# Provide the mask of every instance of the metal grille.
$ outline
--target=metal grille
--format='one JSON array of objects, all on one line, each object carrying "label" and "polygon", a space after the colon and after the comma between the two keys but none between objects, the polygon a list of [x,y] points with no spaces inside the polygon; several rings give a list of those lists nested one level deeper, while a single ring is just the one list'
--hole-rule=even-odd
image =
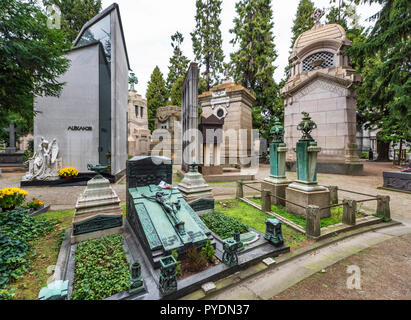
[{"label": "metal grille", "polygon": [[[315,69],[316,68],[326,68],[334,66],[334,54],[329,52],[318,52],[306,58],[303,62],[303,72],[307,72]],[[324,60],[324,62],[320,65],[315,65],[314,62],[319,60]]]}]

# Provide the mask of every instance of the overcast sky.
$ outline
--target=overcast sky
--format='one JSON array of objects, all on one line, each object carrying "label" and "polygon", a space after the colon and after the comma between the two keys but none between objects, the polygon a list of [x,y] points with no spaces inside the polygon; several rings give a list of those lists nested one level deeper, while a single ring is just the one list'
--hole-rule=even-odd
[{"label": "overcast sky", "polygon": [[[116,0],[119,5],[131,68],[139,79],[139,83],[136,87],[137,92],[145,96],[149,79],[154,67],[158,65],[165,79],[167,77],[169,60],[172,54],[171,35],[178,31],[182,33],[184,37],[182,49],[184,55],[193,61],[192,43],[190,34],[195,26],[195,0]],[[274,77],[278,83],[284,75],[284,69],[288,62],[291,35],[291,31],[299,0],[272,0],[274,19],[274,39],[278,56],[275,62],[276,69]],[[239,0],[223,0],[221,18],[221,29],[223,41],[223,48],[225,55],[225,62],[229,62],[229,54],[234,51],[233,46],[228,42],[233,38],[228,29],[233,28],[233,20],[236,14],[235,9],[235,3]],[[360,16],[360,23],[365,26],[370,24],[364,20],[378,12],[379,5],[360,5],[357,11]],[[315,6],[321,8],[330,8],[329,0],[313,0]],[[111,5],[114,1],[102,0],[103,9]]]}]

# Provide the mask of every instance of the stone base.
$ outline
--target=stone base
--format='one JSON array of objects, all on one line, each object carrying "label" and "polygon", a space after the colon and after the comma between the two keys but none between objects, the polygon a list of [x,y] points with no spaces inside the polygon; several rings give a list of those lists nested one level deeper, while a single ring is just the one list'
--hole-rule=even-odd
[{"label": "stone base", "polygon": [[292,181],[288,181],[281,183],[273,183],[266,180],[265,181],[261,183],[261,189],[264,190],[269,190],[271,194],[271,204],[274,205],[280,205],[284,206],[286,205],[285,201],[280,199],[275,196],[277,196],[284,199],[286,198],[285,190],[291,182]]},{"label": "stone base", "polygon": [[[330,205],[330,193],[328,189],[324,190],[316,191],[306,191],[287,187],[285,190],[286,199],[288,200],[286,203],[286,210],[291,213],[301,216],[306,217],[306,213],[305,209],[309,205],[315,205],[321,208],[325,207]],[[320,211],[320,218],[325,218],[330,216],[330,209],[328,208]],[[293,204],[288,201],[298,204],[304,207],[302,208]]]},{"label": "stone base", "polygon": [[77,235],[73,235],[73,231],[71,234],[71,244],[80,243],[78,242],[84,241],[88,239],[96,239],[101,237],[110,235],[115,234],[122,234],[124,230],[123,226],[119,227],[118,227],[101,230],[96,231]]},{"label": "stone base", "polygon": [[219,175],[223,174],[223,169],[221,165],[215,166],[207,166],[201,165],[198,167],[198,171],[204,176],[213,175]]},{"label": "stone base", "polygon": [[16,151],[12,151],[14,150],[11,149],[7,150],[3,151],[5,152],[0,152],[0,163],[9,166],[16,166],[23,165],[23,160],[24,152],[20,150]]},{"label": "stone base", "polygon": [[384,183],[383,187],[396,189],[402,191],[406,191],[410,192],[411,190],[411,172],[389,171],[384,171],[383,174]]},{"label": "stone base", "polygon": [[202,199],[206,199],[213,200],[213,195],[211,191],[211,187],[206,183],[201,173],[197,172],[193,172],[189,171],[189,172],[185,173],[183,180],[179,183],[177,187],[180,191],[187,202],[190,203],[196,200]]},{"label": "stone base", "polygon": [[[317,173],[323,173],[338,174],[358,176],[364,175],[363,172],[363,163],[356,163],[334,162],[317,162]],[[286,161],[286,170],[294,172],[296,171],[296,161]]]}]

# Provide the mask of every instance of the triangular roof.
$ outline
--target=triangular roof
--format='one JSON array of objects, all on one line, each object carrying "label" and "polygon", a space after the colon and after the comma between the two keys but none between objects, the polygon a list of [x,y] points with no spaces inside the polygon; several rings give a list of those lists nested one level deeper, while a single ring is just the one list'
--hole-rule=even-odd
[{"label": "triangular roof", "polygon": [[129,62],[128,54],[123,31],[122,23],[120,14],[119,7],[117,3],[114,3],[108,7],[94,17],[84,24],[82,28],[76,38],[73,42],[73,46],[77,46],[76,45],[87,28],[94,24],[103,18],[111,13],[111,11],[116,10],[118,17],[119,24],[121,33],[122,42],[123,44],[126,57],[128,69],[131,70]]}]

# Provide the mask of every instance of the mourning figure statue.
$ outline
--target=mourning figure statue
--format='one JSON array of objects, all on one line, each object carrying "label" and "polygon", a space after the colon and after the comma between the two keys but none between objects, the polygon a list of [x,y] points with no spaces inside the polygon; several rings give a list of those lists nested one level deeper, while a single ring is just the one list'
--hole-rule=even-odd
[{"label": "mourning figure statue", "polygon": [[58,160],[59,148],[56,139],[53,139],[51,143],[42,137],[41,136],[41,141],[37,149],[32,158],[28,159],[29,166],[29,170],[26,175],[22,179],[23,181],[42,180],[53,180],[58,179]]}]

